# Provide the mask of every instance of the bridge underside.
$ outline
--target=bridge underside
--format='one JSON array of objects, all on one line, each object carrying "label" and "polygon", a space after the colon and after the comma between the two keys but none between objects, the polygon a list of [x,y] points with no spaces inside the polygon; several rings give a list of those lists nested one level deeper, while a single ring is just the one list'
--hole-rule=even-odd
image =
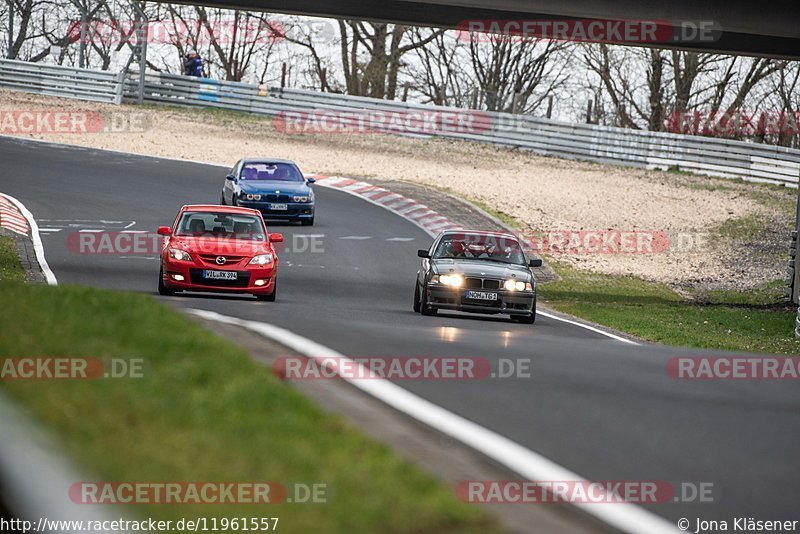
[{"label": "bridge underside", "polygon": [[800,58],[800,0],[562,0],[271,0],[202,0],[198,2],[184,1],[188,4],[199,3],[219,7],[315,16],[396,22],[424,26],[454,28],[465,20],[530,20],[581,19],[666,21],[674,24],[683,21],[713,21],[722,31],[714,42],[663,43],[654,46],[713,52],[795,59]]}]

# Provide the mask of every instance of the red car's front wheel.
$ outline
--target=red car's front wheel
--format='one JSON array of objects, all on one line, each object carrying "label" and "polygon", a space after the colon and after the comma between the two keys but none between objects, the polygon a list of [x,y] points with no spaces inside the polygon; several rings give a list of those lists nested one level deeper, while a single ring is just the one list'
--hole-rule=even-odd
[{"label": "red car's front wheel", "polygon": [[264,295],[255,295],[258,300],[268,301],[273,302],[276,300],[277,288],[277,280],[275,280],[273,289],[272,293]]},{"label": "red car's front wheel", "polygon": [[175,291],[170,289],[165,286],[163,279],[163,267],[159,270],[158,287],[158,291],[160,295],[171,296],[175,294]]}]

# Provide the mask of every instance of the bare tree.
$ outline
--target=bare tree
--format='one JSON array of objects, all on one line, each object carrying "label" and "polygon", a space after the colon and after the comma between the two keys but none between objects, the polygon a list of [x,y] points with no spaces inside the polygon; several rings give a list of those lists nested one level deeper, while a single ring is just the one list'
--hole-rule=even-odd
[{"label": "bare tree", "polygon": [[430,30],[427,35],[418,39],[408,26],[384,23],[370,23],[359,21],[339,21],[340,51],[343,73],[348,94],[359,95],[391,100],[396,99],[399,73],[404,64],[404,55],[426,45],[445,30]]},{"label": "bare tree", "polygon": [[520,38],[498,35],[476,35],[469,39],[469,49],[472,68],[480,88],[484,95],[484,103],[488,111],[509,111],[532,112],[536,110],[551,92],[564,84],[566,77],[566,60],[573,50],[573,45],[567,42],[529,38]]}]

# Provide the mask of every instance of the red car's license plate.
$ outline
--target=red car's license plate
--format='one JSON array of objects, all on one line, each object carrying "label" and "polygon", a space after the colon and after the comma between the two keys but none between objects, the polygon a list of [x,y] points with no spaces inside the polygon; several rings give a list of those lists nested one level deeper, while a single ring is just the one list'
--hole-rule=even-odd
[{"label": "red car's license plate", "polygon": [[223,271],[207,270],[203,270],[203,279],[230,280],[237,280],[237,272],[233,271]]}]

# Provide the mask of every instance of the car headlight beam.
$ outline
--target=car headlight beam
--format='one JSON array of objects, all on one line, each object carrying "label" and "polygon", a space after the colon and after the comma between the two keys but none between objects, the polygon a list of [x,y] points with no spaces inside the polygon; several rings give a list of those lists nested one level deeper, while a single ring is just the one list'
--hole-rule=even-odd
[{"label": "car headlight beam", "polygon": [[272,254],[262,254],[253,257],[248,264],[253,265],[267,265],[273,262],[273,258]]},{"label": "car headlight beam", "polygon": [[503,287],[509,291],[518,291],[531,290],[531,284],[524,282],[516,280],[510,279],[506,280]]},{"label": "car headlight beam", "polygon": [[438,276],[438,283],[444,285],[452,287],[460,287],[463,283],[463,277],[458,274],[444,274]]},{"label": "car headlight beam", "polygon": [[191,256],[185,251],[181,249],[173,248],[169,248],[169,257],[176,260],[181,261],[191,261]]}]

